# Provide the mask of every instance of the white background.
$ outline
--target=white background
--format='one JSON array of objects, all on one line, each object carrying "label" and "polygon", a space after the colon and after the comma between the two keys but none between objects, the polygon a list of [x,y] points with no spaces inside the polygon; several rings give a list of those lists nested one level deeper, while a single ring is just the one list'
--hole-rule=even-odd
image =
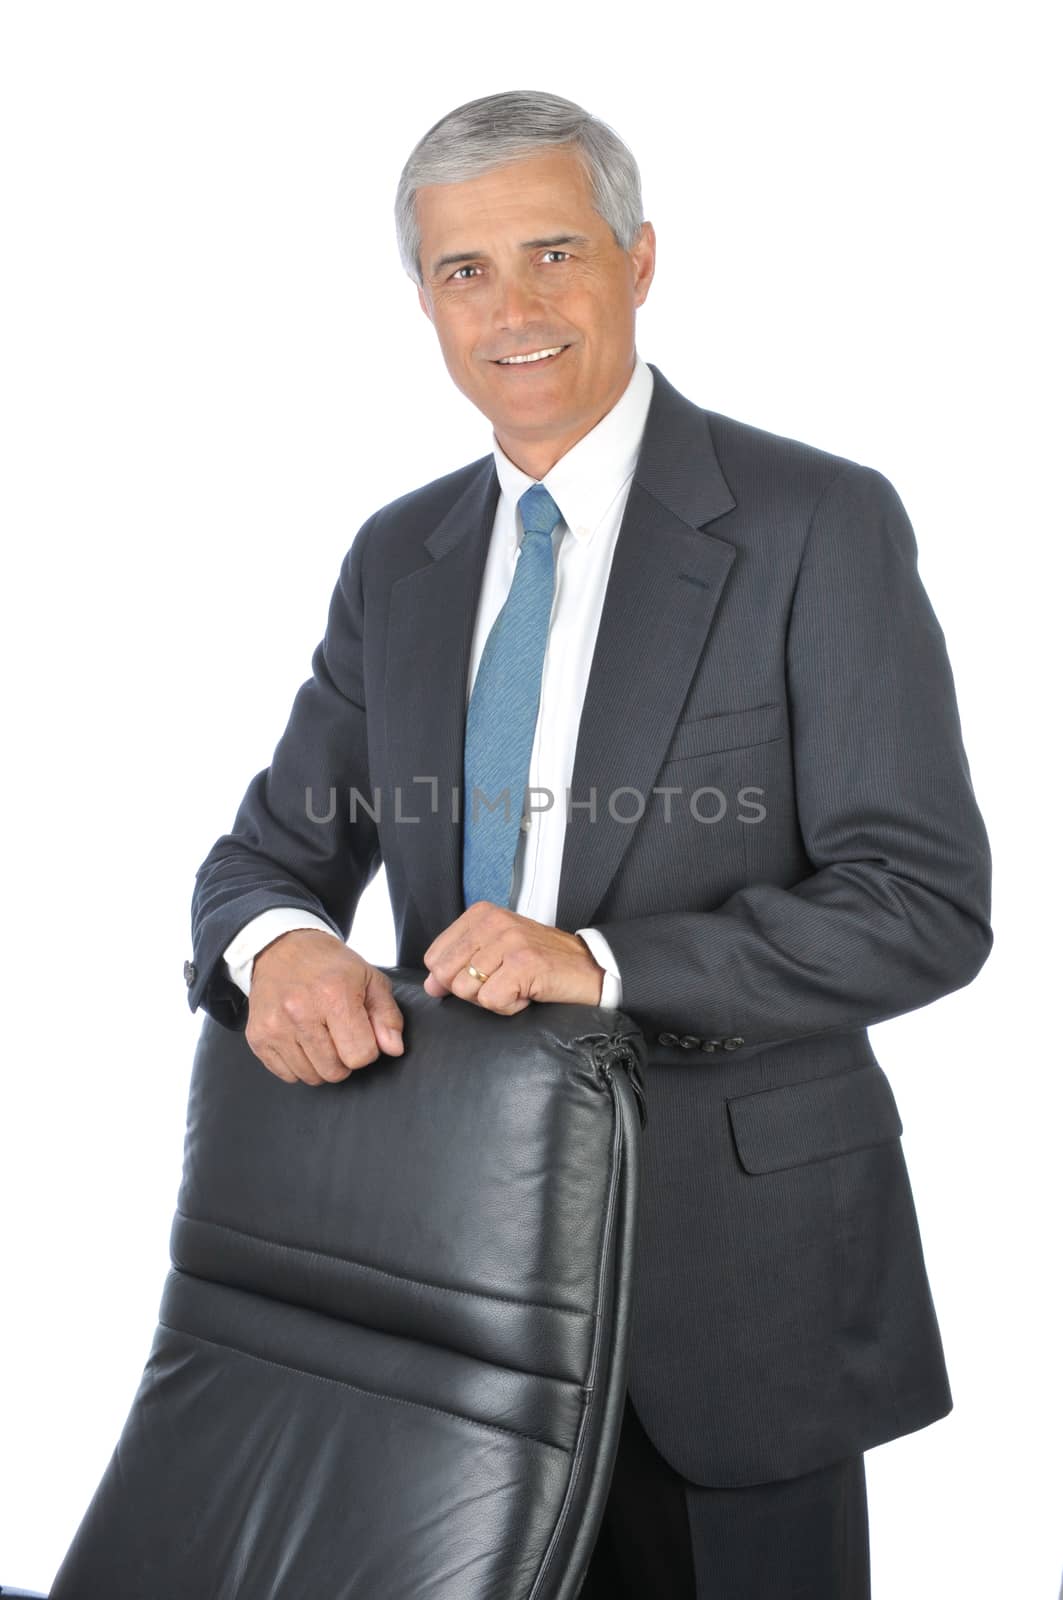
[{"label": "white background", "polygon": [[[1058,680],[1059,259],[1051,242],[1059,173],[1047,7],[979,5],[542,7],[38,3],[0,9],[3,525],[5,1024],[2,1118],[0,1581],[46,1589],[107,1463],[138,1383],[154,1328],[180,1171],[188,1077],[202,1018],[188,1013],[183,977],[193,873],[273,749],[322,629],[333,583],[354,531],[378,505],[489,450],[489,424],[453,387],[396,252],[391,206],[402,161],[428,126],[467,98],[520,86],[566,94],[610,122],[635,151],[659,245],[656,279],[639,318],[638,349],[694,402],[873,465],[892,479],[916,526],[921,570],[951,651],[972,775],[994,847],[994,953],[974,985],[871,1034],[895,1090],[956,1403],[947,1420],[867,1455],[875,1600],[1056,1596],[1060,1572],[1058,903]],[[350,942],[381,965],[396,955],[383,874],[364,898]]]}]

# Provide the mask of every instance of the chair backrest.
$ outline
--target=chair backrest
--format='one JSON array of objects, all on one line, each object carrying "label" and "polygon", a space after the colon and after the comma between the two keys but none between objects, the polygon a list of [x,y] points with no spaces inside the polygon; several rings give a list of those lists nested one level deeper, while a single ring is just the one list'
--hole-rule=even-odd
[{"label": "chair backrest", "polygon": [[156,1335],[120,1440],[55,1579],[51,1600],[543,1600],[577,1596],[604,1508],[624,1409],[646,1042],[625,1014],[597,1007],[536,1003],[506,1018],[454,997],[427,997],[419,969],[386,968],[405,1019],[405,1052],[354,1071],[342,1084],[287,1085],[265,1069],[239,1033],[205,1018],[193,1063],[181,1184]]}]

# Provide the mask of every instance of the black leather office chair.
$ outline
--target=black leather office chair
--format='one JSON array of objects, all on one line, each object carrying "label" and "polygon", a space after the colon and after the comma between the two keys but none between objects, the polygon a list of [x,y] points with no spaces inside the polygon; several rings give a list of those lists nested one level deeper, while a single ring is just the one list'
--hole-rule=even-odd
[{"label": "black leather office chair", "polygon": [[183,1170],[157,1333],[117,1447],[55,1579],[50,1600],[574,1600],[587,1569],[607,1495],[624,1405],[637,1206],[645,1040],[623,1012],[549,1003],[501,1018],[453,997],[428,998],[421,970],[393,968],[388,971],[406,1021],[404,1056],[382,1057],[338,1085],[286,1085],[265,1069],[239,1033],[205,1018],[193,1064]]}]

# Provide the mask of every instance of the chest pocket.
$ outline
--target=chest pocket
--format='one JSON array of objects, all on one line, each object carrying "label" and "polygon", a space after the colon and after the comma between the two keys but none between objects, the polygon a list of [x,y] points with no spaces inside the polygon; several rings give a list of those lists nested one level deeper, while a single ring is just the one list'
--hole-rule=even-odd
[{"label": "chest pocket", "polygon": [[666,763],[703,754],[743,748],[782,738],[786,724],[785,711],[782,702],[769,702],[746,708],[682,719],[676,725],[674,734],[663,759]]}]

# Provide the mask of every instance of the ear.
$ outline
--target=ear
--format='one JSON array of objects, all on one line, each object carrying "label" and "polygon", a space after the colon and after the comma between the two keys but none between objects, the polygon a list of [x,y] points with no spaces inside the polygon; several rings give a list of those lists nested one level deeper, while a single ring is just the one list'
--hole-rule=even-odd
[{"label": "ear", "polygon": [[417,292],[420,305],[422,310],[431,322],[432,318],[431,312],[426,300],[422,287],[418,286]]},{"label": "ear", "polygon": [[655,233],[651,222],[643,221],[640,234],[631,252],[635,270],[634,290],[636,308],[645,302],[654,274],[655,266]]}]

